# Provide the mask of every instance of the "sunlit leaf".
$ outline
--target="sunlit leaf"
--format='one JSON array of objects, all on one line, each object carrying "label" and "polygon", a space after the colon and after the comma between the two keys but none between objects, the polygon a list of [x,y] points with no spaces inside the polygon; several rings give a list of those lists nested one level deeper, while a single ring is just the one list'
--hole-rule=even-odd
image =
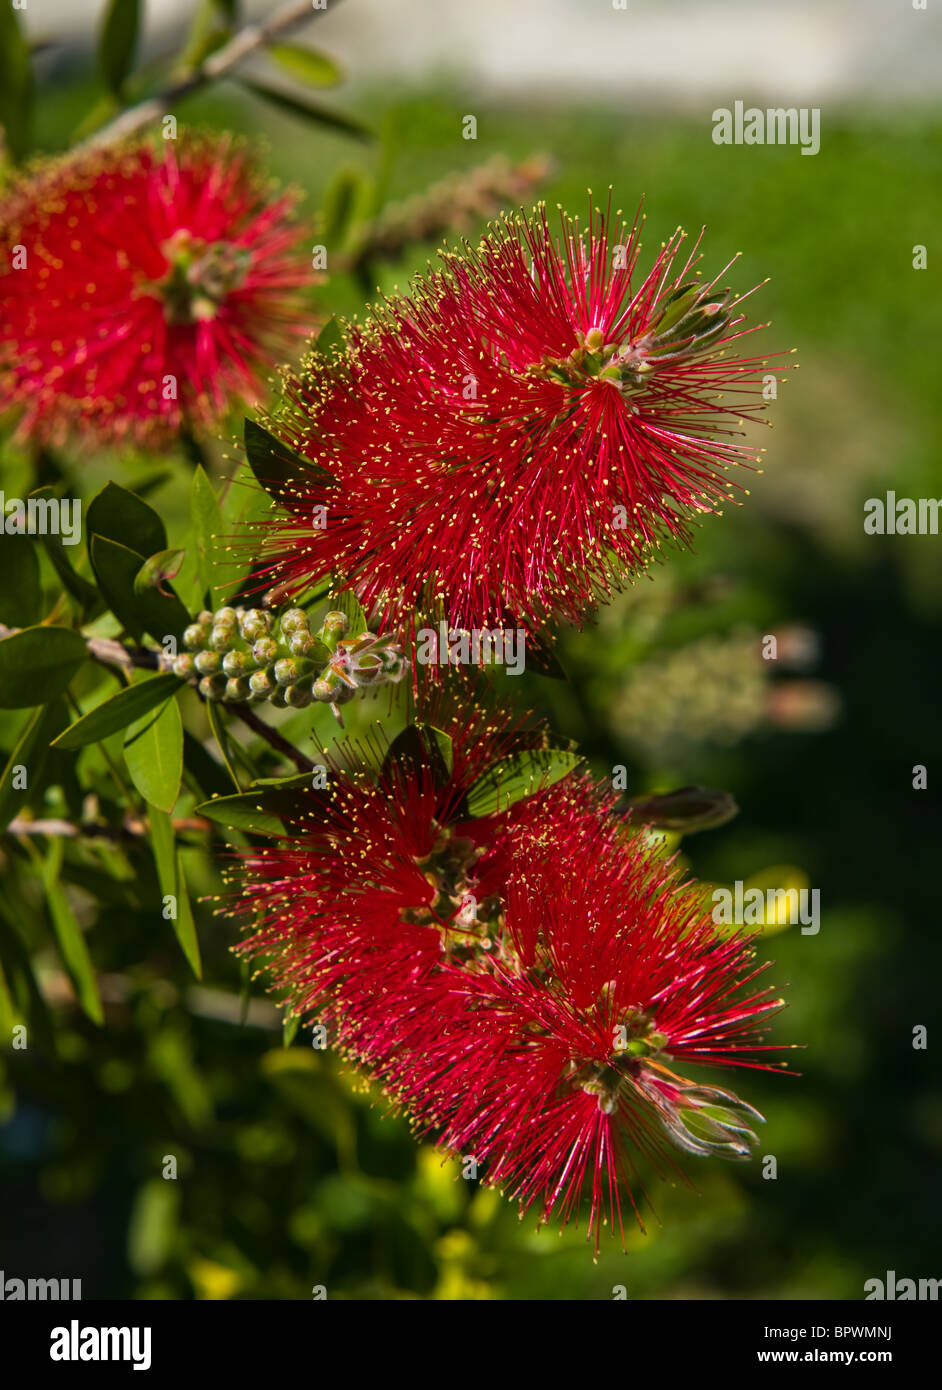
[{"label": "sunlit leaf", "polygon": [[145,798],[159,809],[170,813],[178,797],[182,773],[183,747],[182,721],[176,699],[169,699],[156,712],[151,711],[129,727],[124,746],[125,760],[134,785]]},{"label": "sunlit leaf", "polygon": [[312,85],[327,86],[335,84],[341,80],[342,74],[336,63],[324,54],[293,43],[275,43],[267,46],[265,52],[276,64],[290,74]]},{"label": "sunlit leaf", "polygon": [[479,817],[505,810],[518,801],[553,784],[573,771],[580,761],[578,754],[552,749],[519,753],[491,765],[469,791],[467,800],[470,815]]},{"label": "sunlit leaf", "polygon": [[102,27],[99,44],[99,62],[104,80],[109,90],[117,96],[122,94],[125,82],[132,69],[140,22],[141,8],[140,0],[109,0]]},{"label": "sunlit leaf", "polygon": [[86,643],[79,633],[64,627],[39,625],[26,628],[0,640],[0,708],[25,708],[46,703],[62,693],[88,655]]},{"label": "sunlit leaf", "polygon": [[179,689],[182,683],[171,672],[145,678],[110,696],[80,718],[54,740],[54,747],[68,750],[78,748],[101,740],[122,729],[163,703]]}]

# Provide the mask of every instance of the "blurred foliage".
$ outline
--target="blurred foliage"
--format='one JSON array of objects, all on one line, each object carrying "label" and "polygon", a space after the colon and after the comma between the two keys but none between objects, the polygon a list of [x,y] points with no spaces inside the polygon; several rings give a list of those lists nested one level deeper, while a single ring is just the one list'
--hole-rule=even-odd
[{"label": "blurred foliage", "polygon": [[[742,508],[702,526],[695,544],[602,612],[598,628],[562,636],[558,649],[568,683],[528,674],[513,687],[586,752],[600,777],[626,765],[629,797],[693,783],[730,789],[740,817],[675,847],[705,883],[749,880],[776,865],[821,890],[823,928],[816,937],[788,928],[760,946],[790,1002],[775,1037],[804,1043],[792,1077],[752,1075],[745,1093],[767,1116],[762,1152],[777,1156],[778,1179],[763,1180],[761,1166],[687,1165],[696,1188],[650,1186],[658,1218],[627,1232],[628,1256],[607,1240],[595,1265],[581,1230],[543,1231],[426,1146],[301,1030],[285,1036],[275,1008],[229,953],[234,931],[209,900],[220,884],[203,829],[186,827],[200,799],[233,789],[196,702],[186,715],[187,772],[169,836],[151,848],[125,816],[128,803],[145,813],[120,730],[77,751],[49,750],[27,795],[3,810],[120,829],[62,843],[19,834],[2,839],[0,1033],[29,1016],[29,1047],[2,1051],[0,1166],[5,1197],[0,1264],[9,1272],[82,1277],[85,1297],[311,1298],[322,1285],[330,1298],[608,1298],[617,1283],[633,1298],[861,1297],[864,1280],[888,1269],[933,1274],[942,1114],[931,1052],[912,1051],[912,1027],[931,1022],[942,952],[933,923],[939,819],[934,786],[942,590],[935,538],[864,538],[863,501],[874,491],[939,494],[942,424],[930,310],[939,269],[913,272],[910,252],[941,220],[940,113],[831,112],[820,155],[808,161],[788,147],[748,151],[713,147],[705,119],[555,104],[479,109],[479,140],[460,139],[469,96],[452,86],[413,91],[349,86],[337,108],[379,133],[373,146],[353,146],[343,125],[319,125],[312,141],[299,113],[231,82],[188,98],[186,121],[266,135],[272,172],[300,184],[340,255],[319,295],[332,311],[363,314],[365,268],[385,293],[424,266],[430,248],[391,234],[408,204],[439,233],[426,191],[500,158],[516,168],[541,151],[553,156],[546,198],[575,210],[610,184],[627,211],[646,194],[649,254],[678,222],[708,225],[706,268],[742,249],[737,286],[773,277],[754,305],[775,320],[769,347],[799,345],[802,369],[775,409],[768,469]],[[53,48],[38,57],[33,129],[42,149],[63,149],[99,102],[98,123],[180,60],[129,77],[133,31],[113,3],[107,98],[97,69]],[[170,547],[182,545],[190,518],[192,468],[128,455],[40,458],[40,480],[88,500],[114,475],[161,513]],[[86,662],[70,687],[78,706],[0,712],[0,744],[9,770],[118,688],[115,676]],[[817,633],[816,692],[769,699],[809,673],[761,659],[761,639],[802,624]],[[234,437],[207,444],[202,459],[230,522],[255,504]],[[39,618],[73,556],[40,545],[16,578]],[[224,42],[231,5],[201,6],[184,68]],[[241,775],[284,772],[268,749],[236,738],[229,752]],[[0,459],[8,496],[33,487],[33,460],[6,445]],[[1,33],[3,91],[27,92],[21,49]],[[331,64],[281,53],[283,69],[312,83],[334,81]],[[183,888],[194,923],[165,920],[159,907],[170,883]],[[282,712],[279,730],[308,749],[312,714]],[[67,580],[76,605],[93,602],[86,562]],[[354,734],[378,712],[355,705],[347,722]],[[914,764],[929,764],[929,791],[912,791]],[[459,225],[472,233],[488,209],[473,204]],[[14,154],[28,141],[22,120],[7,132]],[[200,574],[183,572],[174,586],[197,595]],[[329,712],[314,729],[332,738]]]}]

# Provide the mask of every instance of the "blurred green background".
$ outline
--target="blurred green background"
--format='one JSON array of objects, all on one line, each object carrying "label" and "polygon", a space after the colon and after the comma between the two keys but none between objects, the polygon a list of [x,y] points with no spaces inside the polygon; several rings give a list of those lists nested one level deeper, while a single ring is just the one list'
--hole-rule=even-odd
[{"label": "blurred green background", "polygon": [[[49,1009],[26,1052],[2,1051],[0,1265],[10,1274],[81,1276],[85,1297],[309,1298],[318,1284],[333,1298],[608,1298],[623,1283],[630,1298],[861,1298],[868,1277],[936,1275],[942,1109],[932,1025],[942,958],[936,922],[940,828],[936,793],[942,597],[938,537],[866,537],[862,507],[870,495],[942,496],[942,396],[938,389],[938,261],[930,243],[928,270],[912,269],[912,249],[942,223],[942,110],[890,115],[850,106],[826,112],[821,152],[714,147],[705,118],[549,101],[471,106],[454,84],[357,86],[338,102],[378,133],[370,145],[301,121],[226,85],[190,101],[185,121],[266,136],[271,172],[305,190],[305,211],[314,215],[346,170],[359,216],[502,155],[513,161],[544,153],[554,168],[535,193],[574,212],[608,194],[627,212],[646,197],[645,266],[678,222],[704,238],[706,273],[743,251],[731,281],[739,290],[768,277],[751,314],[772,321],[761,348],[797,348],[800,365],[773,406],[766,467],[742,507],[702,525],[692,553],[674,556],[600,614],[599,626],[561,638],[568,685],[528,674],[512,688],[584,749],[599,777],[625,765],[630,795],[696,783],[730,790],[742,810],[735,821],[682,842],[693,874],[723,884],[778,868],[821,891],[820,934],[784,929],[759,943],[790,1006],[774,1023],[775,1040],[805,1045],[791,1060],[800,1077],[746,1075],[735,1088],[768,1117],[759,1154],[777,1157],[778,1178],[763,1180],[761,1163],[687,1162],[694,1190],[650,1184],[657,1217],[629,1233],[627,1256],[607,1237],[595,1264],[583,1229],[543,1230],[410,1136],[407,1125],[300,1033],[284,1048],[277,1014],[256,982],[243,1025],[233,928],[206,903],[196,913],[205,973],[197,986],[153,902],[159,901],[146,851],[90,849],[72,892],[101,977],[107,1024],[98,1030],[63,996],[40,900],[27,912],[0,904],[8,950],[19,941],[35,951],[35,976]],[[60,149],[94,101],[95,79],[81,64],[51,71],[38,106],[40,145]],[[86,499],[111,475],[129,487],[155,474],[154,461],[98,458],[72,462],[76,487]],[[148,500],[182,528],[190,470],[174,459]],[[321,311],[363,312],[363,281],[337,273],[316,291]],[[382,290],[403,286],[435,250],[426,244],[368,268]],[[216,869],[196,840],[185,856],[192,898],[219,890]],[[1,849],[8,888],[23,888],[28,860],[8,838]],[[762,661],[763,635],[789,633],[795,660]],[[227,437],[214,446],[217,478],[238,452]],[[4,484],[15,494],[21,462],[6,454]],[[460,138],[466,111],[478,115],[478,140]],[[5,715],[0,742],[9,752],[19,720]],[[913,1050],[912,1029],[930,1024],[928,1051]],[[160,1178],[166,1154],[179,1157],[179,1181]],[[928,790],[912,789],[914,765],[928,765]],[[286,716],[285,727],[303,738],[307,716]],[[370,706],[351,721],[353,730],[382,711]]]}]

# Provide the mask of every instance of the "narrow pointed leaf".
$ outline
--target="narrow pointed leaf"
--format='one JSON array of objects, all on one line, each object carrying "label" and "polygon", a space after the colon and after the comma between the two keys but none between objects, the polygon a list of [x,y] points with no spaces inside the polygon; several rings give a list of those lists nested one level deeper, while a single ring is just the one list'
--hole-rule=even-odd
[{"label": "narrow pointed leaf", "polygon": [[0,640],[0,708],[25,708],[47,703],[65,690],[88,655],[85,641],[80,634],[68,628],[42,625],[25,628]]},{"label": "narrow pointed leaf", "polygon": [[468,794],[469,813],[476,818],[505,810],[519,800],[551,785],[574,770],[581,760],[577,754],[560,750],[535,750],[517,754],[493,764],[471,788]]},{"label": "narrow pointed leaf", "polygon": [[97,742],[128,726],[164,702],[181,688],[182,683],[170,672],[144,679],[110,696],[80,718],[53,741],[53,746],[65,750],[76,749]]},{"label": "narrow pointed leaf", "polygon": [[145,798],[159,809],[169,813],[177,800],[182,773],[183,745],[182,721],[176,700],[170,698],[157,711],[148,713],[129,727],[124,746],[125,760],[134,785]]}]

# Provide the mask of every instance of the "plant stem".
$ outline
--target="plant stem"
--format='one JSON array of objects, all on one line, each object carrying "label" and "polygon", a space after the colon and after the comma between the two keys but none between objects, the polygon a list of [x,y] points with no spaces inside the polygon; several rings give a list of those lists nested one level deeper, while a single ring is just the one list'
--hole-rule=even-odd
[{"label": "plant stem", "polygon": [[[112,639],[89,637],[84,638],[90,656],[103,664],[119,668],[129,680],[133,667],[155,670],[168,669],[161,662],[162,653],[158,650],[145,648],[127,648],[120,642]],[[0,623],[0,639],[12,636],[21,629]]]},{"label": "plant stem", "polygon": [[[148,834],[148,826],[144,820],[135,816],[127,816],[120,827],[93,822],[79,825],[57,818],[31,820],[17,817],[8,824],[5,833],[16,836],[43,836],[69,838],[83,838],[119,840],[135,839]],[[198,817],[185,817],[172,820],[174,831],[207,831],[211,829],[210,822]]]},{"label": "plant stem", "polygon": [[222,706],[229,712],[237,716],[244,724],[269,743],[271,747],[280,752],[287,758],[302,772],[312,771],[316,765],[296,749],[274,729],[256,715],[247,704],[232,703]]},{"label": "plant stem", "polygon": [[[152,669],[166,669],[160,652],[144,648],[132,649],[126,648],[120,642],[101,638],[85,638],[90,656],[102,663],[119,667],[127,677],[134,666]],[[243,723],[291,761],[302,772],[312,771],[316,765],[296,749],[274,729],[254,713],[248,705],[241,703],[227,703],[218,707],[236,715]],[[0,638],[10,636],[19,630],[0,624]],[[77,718],[81,712],[76,704],[72,702]],[[117,781],[117,773],[112,765],[112,769]]]},{"label": "plant stem", "polygon": [[[225,44],[209,56],[185,77],[160,92],[123,112],[82,143],[78,148],[93,148],[112,143],[135,133],[172,112],[173,105],[181,99],[229,73],[248,56],[283,33],[306,20],[313,20],[328,10],[314,10],[309,0],[290,0],[261,25],[250,24],[243,27]],[[332,6],[339,0],[330,0]]]}]

